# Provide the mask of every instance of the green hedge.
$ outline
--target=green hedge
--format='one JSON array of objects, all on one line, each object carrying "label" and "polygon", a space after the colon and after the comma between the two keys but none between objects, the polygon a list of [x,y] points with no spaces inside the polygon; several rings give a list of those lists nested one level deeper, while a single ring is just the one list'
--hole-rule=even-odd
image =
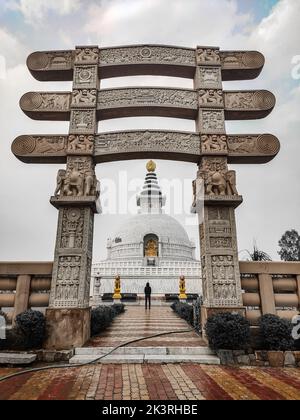
[{"label": "green hedge", "polygon": [[194,318],[193,311],[193,306],[186,303],[178,302],[174,302],[171,306],[171,307],[182,319],[186,320],[189,324],[193,325]]},{"label": "green hedge", "polygon": [[250,323],[242,316],[238,314],[229,313],[223,312],[225,313],[219,313],[208,318],[205,328],[210,347],[215,350],[223,349],[232,350],[244,350],[249,346],[251,338],[250,327]]},{"label": "green hedge", "polygon": [[115,304],[110,306],[100,306],[92,310],[91,317],[91,335],[94,336],[98,334],[104,330],[110,325],[114,318],[125,311],[125,306],[122,304]]},{"label": "green hedge", "polygon": [[262,350],[285,351],[292,350],[296,348],[297,344],[292,337],[292,331],[293,327],[292,323],[275,315],[270,314],[266,314],[259,319],[259,335],[262,346]]},{"label": "green hedge", "polygon": [[46,322],[45,317],[42,312],[37,311],[29,310],[19,314],[16,318],[16,325],[12,329],[8,329],[6,333],[6,340],[0,340],[0,350],[17,350],[21,351],[41,348],[42,347],[46,332]]}]

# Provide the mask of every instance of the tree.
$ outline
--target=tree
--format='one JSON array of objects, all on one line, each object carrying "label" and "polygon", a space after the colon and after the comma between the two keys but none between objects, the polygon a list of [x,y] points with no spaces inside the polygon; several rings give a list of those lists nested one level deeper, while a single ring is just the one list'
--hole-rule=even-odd
[{"label": "tree", "polygon": [[297,231],[293,229],[294,230],[286,231],[282,237],[279,242],[280,251],[278,252],[281,258],[281,260],[286,261],[300,261],[300,236]]}]

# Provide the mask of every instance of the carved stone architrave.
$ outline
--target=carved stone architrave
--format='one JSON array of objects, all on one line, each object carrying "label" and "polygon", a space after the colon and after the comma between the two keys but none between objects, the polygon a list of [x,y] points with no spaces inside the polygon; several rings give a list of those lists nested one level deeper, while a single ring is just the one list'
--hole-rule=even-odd
[{"label": "carved stone architrave", "polygon": [[152,152],[172,153],[191,154],[199,157],[200,151],[200,139],[198,134],[191,133],[160,131],[148,130],[150,131],[139,131],[117,132],[105,133],[96,135],[95,142],[95,157],[105,156],[111,154],[118,154]]},{"label": "carved stone architrave", "polygon": [[107,89],[99,91],[98,102],[98,109],[116,108],[130,106],[167,106],[197,109],[197,94],[194,90],[163,88],[154,88],[150,87],[148,88],[137,88],[115,89]]},{"label": "carved stone architrave", "polygon": [[219,51],[213,47],[186,48],[162,45],[151,45],[134,45],[100,49],[100,56],[98,61],[97,47],[79,47],[75,50],[61,51],[38,51],[33,53],[28,57],[27,66],[34,76],[41,81],[55,81],[72,80],[73,68],[77,66],[90,64],[99,66],[101,78],[118,77],[125,75],[135,75],[152,74],[166,76],[193,78],[196,61],[198,65],[208,65],[221,64],[223,80],[238,80],[253,79],[259,75],[264,65],[265,60],[263,55],[256,51]]}]

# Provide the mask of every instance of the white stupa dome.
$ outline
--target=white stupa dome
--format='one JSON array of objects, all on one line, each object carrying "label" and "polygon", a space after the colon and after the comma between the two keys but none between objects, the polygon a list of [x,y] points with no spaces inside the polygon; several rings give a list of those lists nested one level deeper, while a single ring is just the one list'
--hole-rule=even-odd
[{"label": "white stupa dome", "polygon": [[146,175],[145,183],[142,192],[137,198],[137,204],[140,209],[140,213],[127,219],[110,239],[108,247],[110,259],[143,258],[144,252],[145,238],[155,238],[159,246],[159,252],[158,257],[174,260],[194,260],[194,250],[195,246],[191,242],[183,226],[174,218],[163,213],[162,208],[165,202],[165,198],[160,189],[155,172],[156,166],[154,162],[150,161],[147,166],[148,173]]}]

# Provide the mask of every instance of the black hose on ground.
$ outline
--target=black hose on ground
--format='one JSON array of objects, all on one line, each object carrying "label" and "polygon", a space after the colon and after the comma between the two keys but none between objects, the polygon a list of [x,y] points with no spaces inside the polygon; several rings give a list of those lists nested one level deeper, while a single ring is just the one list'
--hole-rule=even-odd
[{"label": "black hose on ground", "polygon": [[0,378],[0,382],[19,376],[30,373],[48,370],[54,369],[75,368],[82,367],[93,364],[99,361],[105,357],[111,354],[118,349],[137,342],[142,341],[153,338],[173,334],[178,334],[190,332],[194,331],[194,329],[187,329],[189,330],[171,331],[165,332],[129,341],[121,344],[115,347],[107,353],[95,359],[81,364],[55,365],[41,367],[37,368],[33,368],[14,373]]}]

